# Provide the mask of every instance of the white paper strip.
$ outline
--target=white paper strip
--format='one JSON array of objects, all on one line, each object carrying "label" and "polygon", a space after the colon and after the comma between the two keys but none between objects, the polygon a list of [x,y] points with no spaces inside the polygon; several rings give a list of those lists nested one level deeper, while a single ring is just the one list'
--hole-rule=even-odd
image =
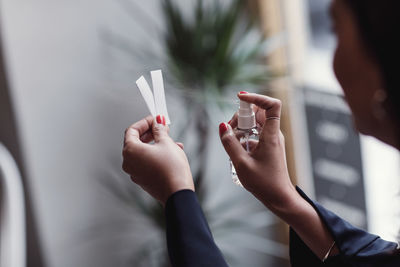
[{"label": "white paper strip", "polygon": [[136,82],[137,85],[143,97],[152,116],[154,117],[157,115],[155,106],[154,97],[149,85],[146,80],[142,75]]},{"label": "white paper strip", "polygon": [[154,94],[154,97],[156,112],[158,114],[164,115],[166,119],[166,124],[170,125],[170,119],[168,114],[165,95],[164,84],[161,70],[154,70],[156,71],[151,71],[151,75]]}]

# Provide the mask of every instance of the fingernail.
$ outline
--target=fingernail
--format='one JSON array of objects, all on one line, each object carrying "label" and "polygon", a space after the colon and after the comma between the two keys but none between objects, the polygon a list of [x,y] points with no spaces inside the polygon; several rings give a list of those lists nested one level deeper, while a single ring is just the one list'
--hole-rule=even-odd
[{"label": "fingernail", "polygon": [[158,124],[163,124],[163,120],[161,115],[157,115],[156,120]]},{"label": "fingernail", "polygon": [[223,135],[228,129],[227,125],[225,123],[221,123],[219,126],[219,131],[220,135]]},{"label": "fingernail", "polygon": [[228,124],[230,125],[232,120],[229,120]]},{"label": "fingernail", "polygon": [[246,91],[240,91],[239,94],[250,94]]},{"label": "fingernail", "polygon": [[165,127],[166,125],[166,121],[165,116],[162,116],[162,123]]}]

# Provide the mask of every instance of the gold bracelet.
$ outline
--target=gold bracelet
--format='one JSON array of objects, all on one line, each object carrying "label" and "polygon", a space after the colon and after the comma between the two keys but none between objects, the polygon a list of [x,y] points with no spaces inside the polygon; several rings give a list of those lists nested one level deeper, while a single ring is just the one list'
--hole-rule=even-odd
[{"label": "gold bracelet", "polygon": [[322,260],[322,262],[325,262],[329,256],[335,244],[335,241],[334,241],[331,246]]}]

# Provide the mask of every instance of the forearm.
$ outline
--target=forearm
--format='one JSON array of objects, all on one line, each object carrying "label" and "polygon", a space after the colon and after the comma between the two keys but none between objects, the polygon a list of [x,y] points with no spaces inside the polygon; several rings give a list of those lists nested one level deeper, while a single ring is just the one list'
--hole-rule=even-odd
[{"label": "forearm", "polygon": [[172,266],[177,267],[218,266],[227,266],[222,254],[215,243],[208,225],[194,192],[189,190],[183,190],[173,194],[168,200],[165,208],[166,214],[168,251],[171,260]]},{"label": "forearm", "polygon": [[[314,253],[319,259],[323,259],[334,241],[332,236],[316,211],[308,202],[299,195],[294,188],[293,191],[282,199],[282,203],[279,205],[270,205],[270,203],[266,203],[262,198],[260,201],[275,214],[287,223],[300,237],[303,241]],[[334,246],[330,254],[331,255],[339,254],[336,246]]]}]

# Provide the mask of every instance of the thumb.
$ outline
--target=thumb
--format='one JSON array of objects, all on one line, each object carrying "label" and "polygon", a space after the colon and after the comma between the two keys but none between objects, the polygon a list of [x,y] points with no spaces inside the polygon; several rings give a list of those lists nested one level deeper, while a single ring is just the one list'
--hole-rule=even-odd
[{"label": "thumb", "polygon": [[164,139],[169,137],[168,134],[168,128],[166,125],[166,121],[164,116],[162,115],[157,115],[153,122],[152,128],[152,132],[154,139],[155,142],[157,143],[161,141]]},{"label": "thumb", "polygon": [[249,157],[248,153],[246,152],[235,135],[230,125],[225,123],[221,123],[219,127],[220,138],[225,150],[229,156],[236,168],[241,165],[243,164],[247,157]]}]

